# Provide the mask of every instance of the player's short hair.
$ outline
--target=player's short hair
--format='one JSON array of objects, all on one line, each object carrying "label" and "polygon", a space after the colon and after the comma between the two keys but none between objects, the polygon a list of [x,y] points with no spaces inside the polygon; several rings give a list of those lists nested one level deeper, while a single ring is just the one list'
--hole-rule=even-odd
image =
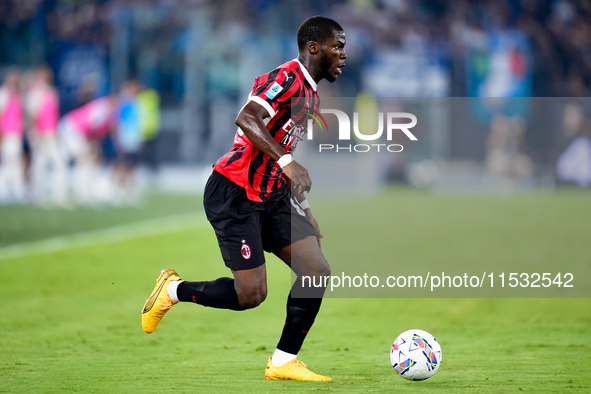
[{"label": "player's short hair", "polygon": [[343,31],[343,29],[338,22],[332,19],[321,16],[314,16],[305,20],[298,29],[297,34],[297,42],[299,51],[303,50],[308,42],[313,41],[323,44],[328,39],[332,37],[335,31]]}]

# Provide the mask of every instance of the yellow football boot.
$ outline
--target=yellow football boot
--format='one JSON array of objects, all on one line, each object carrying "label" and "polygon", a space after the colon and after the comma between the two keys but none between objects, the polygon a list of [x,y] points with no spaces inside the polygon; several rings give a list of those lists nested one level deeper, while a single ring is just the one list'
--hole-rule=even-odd
[{"label": "yellow football boot", "polygon": [[165,314],[176,302],[169,298],[167,290],[168,285],[171,281],[182,280],[178,274],[172,269],[164,269],[161,273],[157,280],[156,286],[147,300],[142,311],[142,327],[145,332],[149,334],[155,331],[158,325]]},{"label": "yellow football boot", "polygon": [[269,380],[287,380],[310,381],[332,381],[330,377],[321,375],[314,373],[307,369],[306,365],[302,362],[295,359],[279,367],[273,365],[271,361],[272,357],[270,357],[265,370],[265,378]]}]

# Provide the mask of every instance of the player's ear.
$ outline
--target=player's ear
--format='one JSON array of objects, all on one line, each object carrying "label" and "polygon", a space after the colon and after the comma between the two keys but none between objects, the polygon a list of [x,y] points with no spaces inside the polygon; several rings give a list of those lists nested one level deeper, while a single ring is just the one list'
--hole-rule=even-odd
[{"label": "player's ear", "polygon": [[314,54],[318,53],[319,49],[319,46],[317,42],[313,41],[309,41],[307,44],[308,51],[312,54]]}]

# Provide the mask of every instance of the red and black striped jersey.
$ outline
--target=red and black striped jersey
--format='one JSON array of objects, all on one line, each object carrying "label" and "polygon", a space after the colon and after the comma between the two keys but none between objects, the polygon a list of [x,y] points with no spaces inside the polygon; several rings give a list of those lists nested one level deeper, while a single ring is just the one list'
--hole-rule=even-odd
[{"label": "red and black striped jersey", "polygon": [[[292,153],[306,132],[308,114],[312,114],[318,110],[319,102],[316,83],[306,69],[298,60],[294,59],[266,74],[256,78],[253,88],[248,100],[256,102],[265,108],[270,115],[264,121],[269,132],[274,139],[284,147],[287,153]],[[215,170],[246,190],[247,196],[251,201],[262,201],[268,197],[275,191],[285,186],[286,182],[282,175],[282,171],[276,162],[257,148],[244,134],[239,127],[235,136],[232,150],[221,158],[214,167]]]}]

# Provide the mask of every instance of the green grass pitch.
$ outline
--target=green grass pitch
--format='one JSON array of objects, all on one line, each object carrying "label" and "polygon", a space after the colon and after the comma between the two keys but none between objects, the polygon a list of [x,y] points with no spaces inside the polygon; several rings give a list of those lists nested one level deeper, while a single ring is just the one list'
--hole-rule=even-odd
[{"label": "green grass pitch", "polygon": [[[591,299],[415,298],[327,298],[299,356],[313,371],[332,376],[333,382],[315,383],[263,380],[263,369],[280,335],[291,272],[273,256],[268,257],[269,297],[259,308],[242,312],[216,310],[188,304],[176,305],[153,334],[147,336],[140,327],[140,311],[161,268],[173,267],[187,280],[206,280],[230,274],[221,261],[213,230],[203,220],[156,235],[7,258],[0,258],[0,392],[103,392],[107,393],[166,392],[398,392],[402,393],[519,392],[591,392]],[[485,197],[438,197],[405,189],[394,189],[372,197],[356,196],[371,217],[373,209],[392,201],[399,230],[384,250],[372,251],[370,256],[387,254],[394,243],[404,264],[441,259],[453,238],[448,233],[438,242],[436,236],[448,225],[471,237],[462,253],[454,252],[454,259],[484,259],[488,264],[514,256],[552,260],[559,267],[567,258],[589,265],[591,224],[589,217],[591,200],[586,192],[568,191],[503,198]],[[6,208],[0,215],[0,232],[12,243],[109,226],[128,220],[200,210],[199,198],[159,197],[146,212],[115,210],[101,213],[83,210],[61,213]],[[397,335],[408,328],[422,328],[436,335],[443,348],[443,362],[438,373],[425,382],[408,382],[397,376],[389,363],[390,345]],[[325,237],[322,245],[329,260],[347,259],[347,251],[338,241],[344,230],[340,220],[347,203],[312,196],[313,206]],[[503,226],[502,219],[508,212],[529,218],[519,226]],[[546,238],[565,236],[556,246]],[[22,231],[18,223],[42,230]],[[528,232],[528,237],[511,236],[513,232]],[[418,248],[417,239],[433,241]],[[43,223],[56,216],[51,227]]]}]

